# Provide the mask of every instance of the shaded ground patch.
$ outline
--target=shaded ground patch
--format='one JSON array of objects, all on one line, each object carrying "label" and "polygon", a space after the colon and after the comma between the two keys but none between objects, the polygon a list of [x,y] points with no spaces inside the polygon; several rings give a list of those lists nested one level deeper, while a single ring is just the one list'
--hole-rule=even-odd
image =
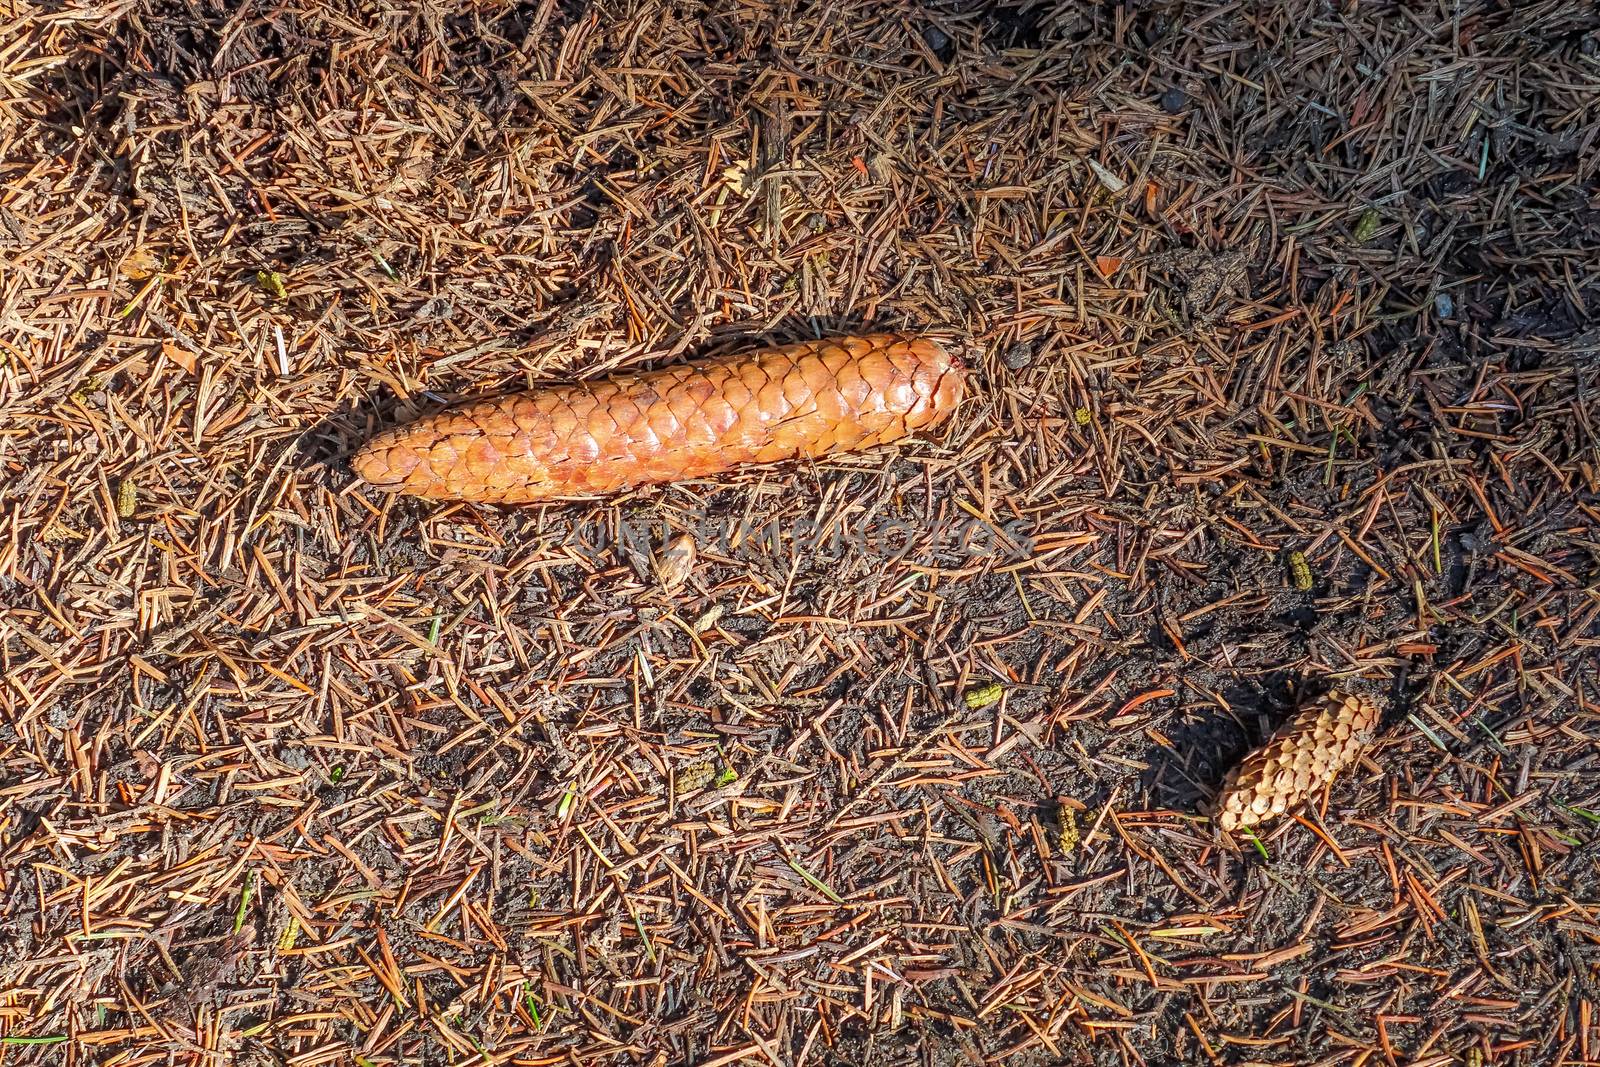
[{"label": "shaded ground patch", "polygon": [[[537,4],[397,8],[359,0],[272,6],[131,2],[24,6],[0,39],[0,906],[0,1054],[7,1062],[394,1063],[1583,1063],[1600,1059],[1596,640],[1600,606],[1600,457],[1595,428],[1600,17],[1578,5],[1249,5]],[[504,511],[382,499],[354,484],[341,458],[377,426],[467,396],[861,327],[936,329],[970,341],[979,388],[947,433],[899,449],[564,507]],[[1261,854],[1222,849],[1203,811],[1228,765],[1287,716],[1297,697],[1342,680],[1388,697],[1380,742],[1315,812],[1272,830]],[[649,555],[678,532],[696,533],[700,564],[679,591],[659,588]]]}]

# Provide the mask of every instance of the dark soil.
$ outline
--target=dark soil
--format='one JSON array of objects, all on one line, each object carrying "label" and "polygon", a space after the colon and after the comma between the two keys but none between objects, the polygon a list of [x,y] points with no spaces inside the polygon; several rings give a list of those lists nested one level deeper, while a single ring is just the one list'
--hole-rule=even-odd
[{"label": "dark soil", "polygon": [[[0,1064],[1249,1064],[1570,1065],[1599,1062],[1600,570],[1600,15],[1584,4],[673,4],[246,3],[23,4],[0,32],[0,898]],[[511,510],[389,499],[355,482],[345,460],[374,429],[467,396],[864,328],[929,330],[969,350],[974,390],[949,427],[904,447],[563,506]],[[1337,686],[1381,698],[1385,723],[1362,763],[1253,847],[1221,841],[1206,814],[1225,772],[1308,697]],[[676,591],[656,581],[655,551],[693,532],[699,563]]]}]

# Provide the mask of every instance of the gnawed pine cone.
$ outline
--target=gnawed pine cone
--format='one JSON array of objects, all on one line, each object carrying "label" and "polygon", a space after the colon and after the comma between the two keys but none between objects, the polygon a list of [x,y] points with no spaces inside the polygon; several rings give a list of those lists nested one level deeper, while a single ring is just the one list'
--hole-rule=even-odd
[{"label": "gnawed pine cone", "polygon": [[1263,745],[1249,754],[1226,778],[1216,804],[1217,822],[1226,833],[1253,827],[1302,804],[1358,759],[1380,720],[1381,709],[1373,699],[1335,690],[1303,707]]}]

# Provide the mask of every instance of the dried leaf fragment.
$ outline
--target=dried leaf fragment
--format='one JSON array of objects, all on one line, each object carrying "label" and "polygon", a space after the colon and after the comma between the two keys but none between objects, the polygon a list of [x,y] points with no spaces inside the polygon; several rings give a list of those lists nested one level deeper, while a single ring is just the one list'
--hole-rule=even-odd
[{"label": "dried leaf fragment", "polygon": [[1376,208],[1369,208],[1361,216],[1354,231],[1354,241],[1359,244],[1364,244],[1371,240],[1376,234],[1381,220],[1379,213]]},{"label": "dried leaf fragment", "polygon": [[1094,159],[1086,159],[1087,164],[1106,191],[1112,195],[1117,195],[1127,188],[1127,183]]},{"label": "dried leaf fragment", "polygon": [[47,544],[56,543],[64,541],[79,541],[85,540],[88,535],[57,520],[50,523],[39,534],[40,542]]},{"label": "dried leaf fragment", "polygon": [[692,572],[697,558],[696,544],[693,535],[685,533],[674,539],[658,552],[654,562],[656,573],[664,590],[669,593],[676,591],[685,582]]},{"label": "dried leaf fragment", "polygon": [[694,621],[693,626],[695,633],[703,633],[712,628],[722,616],[725,610],[722,604],[718,603],[712,605],[708,610]]},{"label": "dried leaf fragment", "polygon": [[752,191],[751,187],[752,183],[749,168],[741,162],[722,169],[721,176],[724,185],[733,192],[742,196],[748,196]]},{"label": "dried leaf fragment", "polygon": [[1253,827],[1291,810],[1315,795],[1358,758],[1379,722],[1380,706],[1368,697],[1335,690],[1303,707],[1262,746],[1251,753],[1229,774],[1217,799],[1216,816],[1219,825],[1226,833]]},{"label": "dried leaf fragment", "polygon": [[168,339],[162,339],[161,344],[161,350],[164,355],[187,373],[194,374],[198,369],[198,360],[196,356],[181,346]]},{"label": "dried leaf fragment", "polygon": [[143,280],[161,271],[165,267],[166,257],[152,246],[138,246],[128,252],[121,262],[121,271],[124,276],[132,280]]}]

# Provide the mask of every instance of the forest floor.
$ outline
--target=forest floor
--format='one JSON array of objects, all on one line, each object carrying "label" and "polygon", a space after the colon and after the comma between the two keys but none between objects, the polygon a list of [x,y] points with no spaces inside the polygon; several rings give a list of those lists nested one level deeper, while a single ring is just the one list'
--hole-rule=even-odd
[{"label": "forest floor", "polygon": [[[1600,1065],[1600,14],[1588,3],[1167,2],[1009,6],[883,0],[408,4],[379,0],[0,0],[0,285],[0,1065],[920,1064]],[[379,428],[461,397],[866,328],[928,330],[968,347],[974,386],[952,422],[903,446],[572,504],[502,509],[389,498],[351,476],[350,451]],[[1206,815],[1225,771],[1306,699],[1337,685],[1377,695],[1387,710],[1373,747],[1313,805],[1239,848]],[[683,586],[659,582],[653,553],[686,531],[699,549]]]}]

